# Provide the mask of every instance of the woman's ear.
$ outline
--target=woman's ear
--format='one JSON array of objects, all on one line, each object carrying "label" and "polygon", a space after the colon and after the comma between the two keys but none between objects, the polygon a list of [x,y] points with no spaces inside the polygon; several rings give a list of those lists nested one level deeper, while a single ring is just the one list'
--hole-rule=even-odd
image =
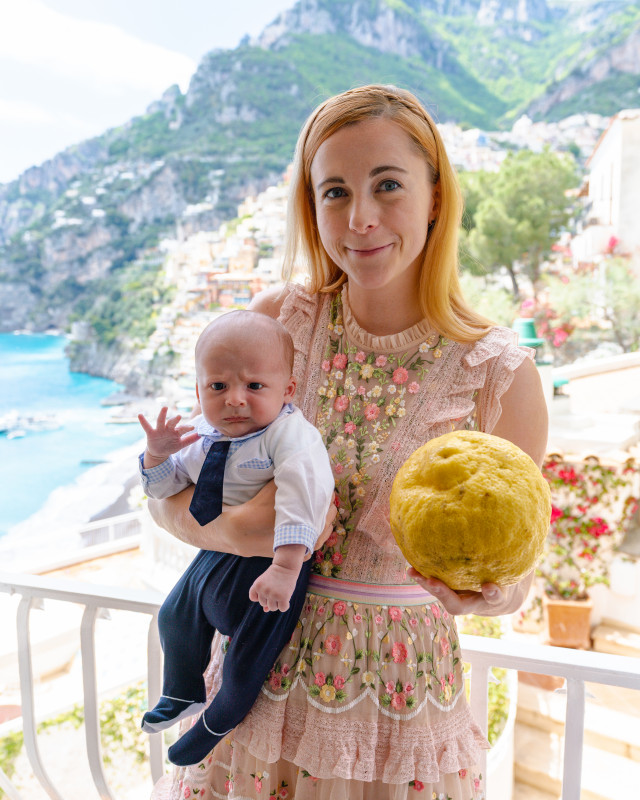
[{"label": "woman's ear", "polygon": [[433,188],[432,193],[432,200],[431,209],[428,220],[429,224],[434,223],[438,215],[440,208],[440,182],[438,181]]}]

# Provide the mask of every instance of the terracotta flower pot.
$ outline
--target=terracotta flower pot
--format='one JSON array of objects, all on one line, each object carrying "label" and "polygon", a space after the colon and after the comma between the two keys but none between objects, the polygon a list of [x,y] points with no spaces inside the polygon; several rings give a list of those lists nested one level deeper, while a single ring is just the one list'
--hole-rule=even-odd
[{"label": "terracotta flower pot", "polygon": [[593,603],[589,598],[582,600],[571,600],[550,598],[544,595],[543,600],[543,612],[545,631],[545,642],[550,645],[580,649],[591,649],[591,614]]}]

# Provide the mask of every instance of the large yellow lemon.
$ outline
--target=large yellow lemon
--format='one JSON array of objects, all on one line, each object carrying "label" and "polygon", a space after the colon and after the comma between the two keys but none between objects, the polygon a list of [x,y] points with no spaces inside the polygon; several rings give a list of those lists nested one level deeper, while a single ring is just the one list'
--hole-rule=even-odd
[{"label": "large yellow lemon", "polygon": [[404,556],[421,574],[438,578],[453,589],[479,591],[483,583],[490,582],[506,586],[517,582],[534,568],[542,554],[550,523],[551,501],[549,486],[532,459],[518,447],[504,439],[485,433],[462,430],[442,435],[419,448],[407,459],[395,477],[390,498],[391,529]]}]

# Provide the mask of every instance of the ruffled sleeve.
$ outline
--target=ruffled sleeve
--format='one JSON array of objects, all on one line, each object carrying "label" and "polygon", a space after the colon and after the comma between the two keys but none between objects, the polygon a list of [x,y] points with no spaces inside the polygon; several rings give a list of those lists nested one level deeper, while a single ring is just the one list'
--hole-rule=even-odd
[{"label": "ruffled sleeve", "polygon": [[470,370],[481,370],[485,375],[476,400],[476,413],[479,426],[482,431],[489,433],[493,430],[502,412],[501,398],[511,385],[515,371],[526,358],[534,359],[535,350],[517,345],[517,334],[512,330],[502,327],[495,327],[482,339],[476,343],[463,360]]}]

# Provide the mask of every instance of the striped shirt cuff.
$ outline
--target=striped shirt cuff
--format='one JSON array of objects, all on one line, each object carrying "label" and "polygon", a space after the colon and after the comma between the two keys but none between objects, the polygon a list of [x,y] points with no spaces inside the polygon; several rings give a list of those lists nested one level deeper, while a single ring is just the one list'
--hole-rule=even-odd
[{"label": "striped shirt cuff", "polygon": [[274,550],[283,545],[296,544],[304,544],[308,553],[313,551],[317,537],[317,532],[310,526],[299,524],[285,524],[279,526],[275,529],[274,546]]}]

